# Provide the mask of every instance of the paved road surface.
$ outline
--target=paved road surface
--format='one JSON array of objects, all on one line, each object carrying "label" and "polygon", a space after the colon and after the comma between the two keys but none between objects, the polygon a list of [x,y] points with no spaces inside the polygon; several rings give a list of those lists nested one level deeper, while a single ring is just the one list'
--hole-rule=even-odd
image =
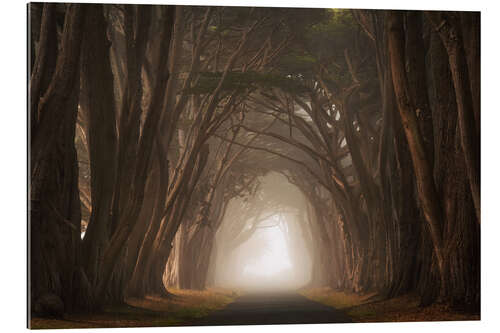
[{"label": "paved road surface", "polygon": [[234,325],[297,324],[320,323],[342,323],[353,322],[350,318],[342,312],[331,307],[312,301],[301,295],[295,292],[275,292],[271,293],[253,293],[244,295],[238,298],[223,309],[214,312],[208,316],[199,320],[195,325]]}]

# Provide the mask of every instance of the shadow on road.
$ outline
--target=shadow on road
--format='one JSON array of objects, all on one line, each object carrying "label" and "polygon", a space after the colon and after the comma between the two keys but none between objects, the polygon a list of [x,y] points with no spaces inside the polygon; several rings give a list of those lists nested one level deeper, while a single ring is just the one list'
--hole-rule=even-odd
[{"label": "shadow on road", "polygon": [[258,325],[281,324],[300,324],[323,323],[349,323],[353,321],[340,310],[312,301],[294,291],[281,291],[279,292],[255,292],[249,293],[238,298],[223,309],[216,311],[209,315],[189,325]]}]

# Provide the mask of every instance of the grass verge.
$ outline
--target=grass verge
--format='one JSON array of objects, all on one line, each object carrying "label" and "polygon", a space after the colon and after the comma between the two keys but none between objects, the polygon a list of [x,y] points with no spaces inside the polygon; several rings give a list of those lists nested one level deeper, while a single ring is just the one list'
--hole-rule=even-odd
[{"label": "grass verge", "polygon": [[232,291],[217,289],[212,289],[201,291],[173,289],[168,290],[178,296],[172,299],[155,296],[149,296],[143,299],[127,299],[125,304],[106,308],[99,313],[85,314],[66,314],[63,319],[37,318],[31,318],[31,329],[84,328],[142,327],[156,327],[185,325],[191,323],[215,310],[222,308],[234,300],[237,294]]},{"label": "grass verge", "polygon": [[300,291],[303,295],[310,299],[338,309],[342,310],[356,322],[409,322],[432,321],[457,321],[480,320],[480,315],[456,311],[444,304],[436,304],[426,307],[418,307],[419,301],[417,295],[406,295],[386,300],[376,300],[376,294],[371,294],[361,295],[345,292],[332,290],[331,288],[315,288]]}]

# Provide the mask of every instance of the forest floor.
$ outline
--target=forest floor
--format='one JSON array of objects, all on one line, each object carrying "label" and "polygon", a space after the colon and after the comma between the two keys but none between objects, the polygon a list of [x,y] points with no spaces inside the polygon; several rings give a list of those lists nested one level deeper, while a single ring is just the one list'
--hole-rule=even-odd
[{"label": "forest floor", "polygon": [[480,315],[456,311],[443,304],[436,304],[426,307],[419,307],[419,301],[417,295],[406,295],[386,300],[377,300],[375,293],[362,295],[337,291],[335,291],[330,288],[315,288],[311,289],[301,290],[300,293],[310,299],[343,311],[355,322],[398,322],[431,321],[457,321],[480,320]]},{"label": "forest floor", "polygon": [[[428,321],[456,321],[479,320],[481,315],[460,312],[442,304],[437,304],[426,307],[419,307],[418,297],[414,295],[407,295],[387,300],[378,300],[375,293],[362,295],[337,291],[327,288],[301,289],[296,296],[278,297],[268,300],[260,296],[254,299],[248,295],[241,296],[241,292],[221,289],[211,289],[203,291],[168,289],[177,296],[172,299],[150,296],[143,299],[127,299],[125,304],[105,309],[99,313],[66,315],[62,319],[32,318],[30,327],[34,329],[79,328],[145,327],[183,326],[187,325],[244,324],[262,324],[263,318],[269,317],[269,311],[276,314],[269,323],[293,323],[286,313],[290,312],[290,306],[296,303],[297,312],[308,312],[305,316],[293,315],[301,323],[305,323],[301,317],[312,319],[312,314],[317,314],[319,318],[313,317],[316,322],[397,322]],[[317,307],[322,304],[332,308],[328,311]],[[311,301],[317,302],[315,306],[306,303]],[[326,317],[325,313],[329,311],[334,311]],[[284,308],[285,314],[277,310]],[[264,316],[259,315],[262,311],[266,312]]]},{"label": "forest floor", "polygon": [[220,289],[211,289],[203,291],[168,289],[174,294],[178,296],[173,299],[168,299],[160,297],[149,296],[144,299],[127,299],[125,304],[105,309],[99,313],[85,314],[65,315],[63,319],[31,318],[31,328],[36,329],[81,328],[102,328],[125,327],[149,327],[176,326],[195,321],[207,315],[216,310],[223,308],[238,296],[236,292]]}]

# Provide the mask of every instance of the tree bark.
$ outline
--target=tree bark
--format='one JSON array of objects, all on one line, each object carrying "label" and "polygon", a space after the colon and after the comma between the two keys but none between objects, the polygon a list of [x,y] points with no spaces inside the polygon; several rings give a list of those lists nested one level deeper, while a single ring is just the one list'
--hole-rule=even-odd
[{"label": "tree bark", "polygon": [[[158,66],[158,76],[156,80],[149,111],[146,118],[138,147],[137,162],[134,179],[133,189],[130,200],[113,236],[109,245],[104,254],[101,279],[97,290],[98,295],[102,295],[111,277],[115,264],[115,260],[125,244],[137,221],[138,215],[144,199],[144,190],[148,172],[150,168],[150,163],[154,141],[157,136],[158,125],[161,113],[163,109],[163,92],[166,88],[169,77],[168,64],[168,56],[160,57],[160,62]],[[160,50],[161,54],[168,55],[174,22],[174,15],[175,7],[170,6],[166,10],[161,21],[165,26],[160,36],[161,43]]]},{"label": "tree bark", "polygon": [[476,124],[474,113],[474,106],[471,89],[471,85],[467,61],[465,54],[461,29],[460,29],[458,13],[452,12],[448,13],[442,12],[428,12],[427,16],[433,24],[439,34],[448,54],[449,62],[455,90],[455,94],[458,113],[458,120],[460,131],[460,139],[466,162],[467,172],[477,217],[477,222],[480,223],[480,158],[479,135]]},{"label": "tree bark", "polygon": [[425,145],[419,127],[414,105],[410,99],[410,91],[404,65],[404,42],[403,21],[402,13],[395,11],[391,11],[388,15],[388,24],[389,52],[394,86],[399,112],[408,143],[414,167],[418,196],[430,233],[439,270],[441,283],[441,291],[446,290],[445,269],[445,262],[442,235],[443,221],[440,203],[440,199],[437,194],[432,171],[432,167],[425,150]]},{"label": "tree bark", "polygon": [[72,291],[80,288],[85,289],[83,285],[74,286],[75,283],[84,282],[84,279],[76,280],[72,278],[80,263],[80,202],[78,193],[78,168],[74,143],[79,87],[79,58],[85,9],[80,5],[72,4],[67,8],[59,55],[55,71],[46,92],[38,102],[39,118],[38,129],[33,135],[30,155],[31,175],[29,192],[30,200],[30,226],[29,241],[31,245],[30,260],[30,285],[31,311],[35,310],[37,298],[48,293],[60,296],[67,312],[75,310],[86,300],[77,299]]},{"label": "tree bark", "polygon": [[86,6],[88,13],[87,17],[83,50],[82,69],[82,86],[81,101],[82,107],[88,114],[88,141],[91,175],[91,187],[92,209],[90,219],[83,242],[83,249],[85,254],[86,268],[90,281],[94,284],[98,281],[98,274],[103,253],[109,237],[108,233],[110,221],[110,214],[115,184],[116,166],[116,141],[115,100],[109,50],[109,42],[106,36],[107,26],[103,11],[103,5],[91,5]]}]

